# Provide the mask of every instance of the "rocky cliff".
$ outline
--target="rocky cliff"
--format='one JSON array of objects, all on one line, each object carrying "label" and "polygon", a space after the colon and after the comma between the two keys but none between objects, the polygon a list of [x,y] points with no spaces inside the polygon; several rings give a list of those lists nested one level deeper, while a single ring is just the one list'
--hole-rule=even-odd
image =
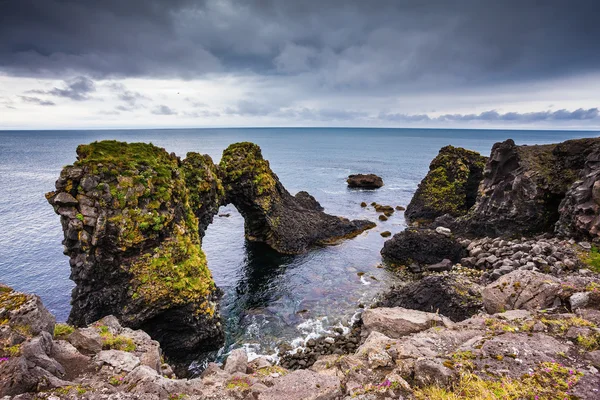
[{"label": "rocky cliff", "polygon": [[72,310],[68,322],[77,326],[83,326],[108,315],[115,315],[125,326],[143,329],[160,342],[167,354],[176,358],[220,347],[224,337],[218,310],[219,289],[215,285],[201,247],[201,240],[206,229],[222,204],[233,203],[245,218],[246,237],[250,240],[264,242],[282,253],[302,253],[313,245],[329,244],[343,238],[354,236],[375,225],[368,221],[353,221],[325,214],[316,200],[304,191],[296,197],[290,195],[262,157],[259,146],[249,143],[234,144],[225,150],[220,165],[215,165],[209,156],[190,152],[182,162],[177,156],[150,144],[104,141],[79,146],[77,150],[78,159],[73,165],[65,167],[56,183],[56,191],[47,194],[47,198],[61,218],[64,235],[65,252],[70,258],[71,278],[76,284],[72,297]]},{"label": "rocky cliff", "polygon": [[219,291],[213,281],[200,245],[199,220],[205,223],[213,209],[206,210],[204,215],[193,213],[182,164],[176,156],[150,144],[103,141],[77,147],[78,158],[74,165],[65,167],[56,183],[56,191],[48,194],[47,198],[61,217],[65,238],[63,242],[66,254],[70,257],[71,278],[76,284],[72,297],[72,310],[68,321],[77,326],[83,326],[111,314],[117,316],[127,326],[143,329],[160,341],[167,352],[174,355],[219,348],[223,340],[223,332],[219,321],[218,304]]},{"label": "rocky cliff", "polygon": [[420,184],[405,214],[410,221],[439,219],[434,225],[450,226],[456,232],[478,236],[493,236],[532,235],[540,233],[558,233],[564,235],[592,239],[597,238],[600,225],[598,214],[600,194],[595,193],[600,185],[596,184],[600,166],[600,138],[591,138],[566,141],[558,144],[526,146],[517,146],[511,139],[495,144],[483,169],[484,158],[468,150],[445,147],[432,162],[429,172]]}]

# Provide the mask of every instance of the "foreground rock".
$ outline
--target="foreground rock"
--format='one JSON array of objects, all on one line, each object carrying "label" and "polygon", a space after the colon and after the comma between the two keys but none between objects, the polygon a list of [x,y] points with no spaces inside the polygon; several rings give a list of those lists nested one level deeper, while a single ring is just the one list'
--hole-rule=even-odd
[{"label": "foreground rock", "polygon": [[348,187],[353,188],[376,189],[382,187],[384,184],[382,178],[376,175],[372,174],[357,174],[355,175],[350,175],[347,180]]},{"label": "foreground rock", "polygon": [[430,164],[429,172],[419,185],[411,201],[407,207],[405,213],[406,218],[411,221],[422,220],[432,220],[445,214],[449,214],[455,217],[464,215],[475,203],[479,183],[483,177],[483,173],[487,158],[473,151],[451,146],[446,146],[441,149],[439,153]]},{"label": "foreground rock", "polygon": [[318,210],[317,203],[310,201],[311,205],[307,206],[307,199],[305,194],[298,198],[290,195],[270,168],[268,161],[264,160],[259,146],[246,142],[232,145],[225,150],[219,166],[223,174],[223,184],[226,191],[227,201],[235,205],[245,219],[245,231],[247,240],[265,242],[280,253],[295,254],[304,252],[311,246],[333,244],[342,239],[353,237],[376,225],[372,222],[364,220],[351,221],[347,219],[330,215]]},{"label": "foreground rock", "polygon": [[460,261],[466,254],[465,248],[456,240],[443,234],[430,230],[414,230],[410,229],[396,234],[385,243],[381,253],[384,258],[392,262],[407,266],[413,263],[425,265],[435,264],[447,259],[455,263]]},{"label": "foreground rock", "polygon": [[437,314],[402,308],[403,307],[396,307],[392,308],[378,308],[366,310],[362,315],[363,327],[363,331],[369,333],[374,331],[382,333],[389,337],[397,339],[410,334],[422,331],[434,326],[452,326],[452,322],[448,319]]}]

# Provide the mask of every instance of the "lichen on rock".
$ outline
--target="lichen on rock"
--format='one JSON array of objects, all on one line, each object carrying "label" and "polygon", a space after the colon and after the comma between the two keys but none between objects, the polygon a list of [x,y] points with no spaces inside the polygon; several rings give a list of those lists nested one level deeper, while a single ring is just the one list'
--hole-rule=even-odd
[{"label": "lichen on rock", "polygon": [[449,145],[441,149],[430,165],[428,174],[421,182],[405,212],[405,216],[411,221],[420,220],[432,220],[445,214],[449,214],[456,217],[466,214],[469,209],[475,202],[479,183],[483,177],[483,172],[487,158],[476,152]]}]

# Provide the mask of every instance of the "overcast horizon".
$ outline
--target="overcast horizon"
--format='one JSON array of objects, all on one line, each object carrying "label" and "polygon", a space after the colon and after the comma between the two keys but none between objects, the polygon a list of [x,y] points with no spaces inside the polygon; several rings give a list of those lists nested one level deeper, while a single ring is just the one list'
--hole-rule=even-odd
[{"label": "overcast horizon", "polygon": [[600,23],[600,3],[590,0],[549,0],[540,5],[534,0],[479,1],[475,0],[450,1],[336,0],[323,1],[223,0],[105,0],[0,0],[0,129],[82,129],[264,127],[378,127],[382,128],[600,130]]}]

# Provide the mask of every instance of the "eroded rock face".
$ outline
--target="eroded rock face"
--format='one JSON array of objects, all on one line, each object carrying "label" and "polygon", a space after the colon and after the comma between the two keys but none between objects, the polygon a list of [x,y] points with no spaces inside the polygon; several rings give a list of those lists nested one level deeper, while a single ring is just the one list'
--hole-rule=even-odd
[{"label": "eroded rock face", "polygon": [[384,184],[382,178],[374,174],[357,174],[353,175],[350,175],[347,180],[348,187],[352,188],[375,189],[382,187]]},{"label": "eroded rock face", "polygon": [[453,238],[443,235],[431,230],[416,230],[408,229],[395,235],[385,243],[381,251],[382,256],[389,261],[405,265],[413,263],[422,264],[435,264],[447,259],[456,263],[467,254],[465,248]]},{"label": "eroded rock face", "polygon": [[198,211],[194,214],[190,203],[202,210],[200,202],[217,197],[219,190],[208,181],[210,188],[208,195],[199,190],[193,191],[197,196],[190,200],[185,179],[185,170],[213,172],[208,168],[202,169],[201,160],[191,159],[184,169],[176,156],[150,144],[105,141],[79,146],[77,150],[78,158],[74,165],[65,167],[56,183],[56,191],[46,195],[60,217],[65,237],[63,243],[70,258],[71,278],[76,284],[72,297],[72,310],[68,321],[77,326],[83,326],[110,314],[117,316],[122,323],[133,328],[142,328],[161,343],[166,352],[174,356],[218,348],[223,340],[223,332],[219,319],[217,299],[220,293],[213,281],[200,245],[199,227],[206,223],[214,209],[208,206],[204,215]]},{"label": "eroded rock face", "polygon": [[341,239],[355,236],[367,229],[374,227],[374,223],[363,220],[352,221],[324,213],[318,210],[316,204],[312,201],[307,205],[306,196],[302,195],[300,200],[290,194],[283,186],[276,175],[271,171],[268,161],[263,159],[260,148],[254,144],[245,142],[231,145],[224,152],[219,165],[223,174],[223,184],[225,188],[228,203],[233,203],[245,219],[245,233],[248,240],[263,242],[279,252],[289,254],[296,254],[304,252],[311,246],[332,244]]},{"label": "eroded rock face", "polygon": [[565,197],[559,206],[560,218],[556,225],[556,230],[558,234],[570,237],[597,239],[600,235],[600,151],[596,150],[587,156],[583,170],[578,179],[567,192]]},{"label": "eroded rock face", "polygon": [[[596,165],[591,160],[598,157],[590,155],[596,152],[600,145],[600,139],[579,139],[551,145],[518,146],[510,139],[504,142],[495,144],[485,169],[477,200],[467,216],[458,221],[461,230],[481,236],[495,236],[515,234],[533,234],[541,232],[551,232],[559,218],[559,205],[583,169],[588,157],[592,157],[587,165],[591,168]],[[591,175],[589,170],[590,179],[595,180]],[[594,185],[588,181],[587,186]],[[566,217],[564,225],[568,226]],[[564,208],[570,207],[565,203]]]},{"label": "eroded rock face", "polygon": [[483,173],[487,158],[476,152],[452,146],[446,146],[441,149],[439,153],[433,160],[430,165],[428,174],[421,182],[406,210],[405,215],[410,221],[421,220],[432,220],[447,213],[455,217],[464,215],[475,204],[478,186],[483,177]]}]

